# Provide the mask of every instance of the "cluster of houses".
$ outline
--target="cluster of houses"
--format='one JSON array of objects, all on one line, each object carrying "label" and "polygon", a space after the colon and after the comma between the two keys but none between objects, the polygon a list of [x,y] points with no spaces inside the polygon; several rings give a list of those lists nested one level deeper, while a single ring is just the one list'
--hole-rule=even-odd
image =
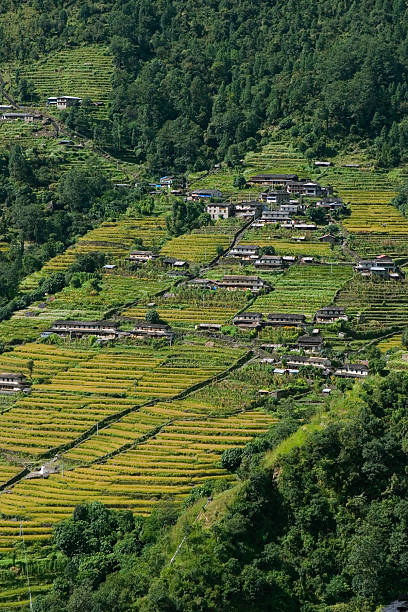
[{"label": "cluster of houses", "polygon": [[[278,271],[286,268],[297,261],[297,257],[293,255],[284,256],[261,254],[261,248],[257,245],[249,245],[239,244],[229,250],[225,257],[237,260],[241,263],[248,263],[254,265],[254,267],[260,270],[274,270]],[[314,257],[305,256],[300,259],[301,263],[311,263],[314,261]]]},{"label": "cluster of houses", "polygon": [[404,273],[389,256],[383,254],[376,257],[376,258],[368,260],[360,260],[354,269],[359,274],[364,278],[376,278],[388,280],[400,280],[404,278]]},{"label": "cluster of houses", "polygon": [[268,186],[274,189],[284,190],[289,194],[303,195],[313,197],[321,197],[330,196],[333,192],[333,187],[330,185],[323,187],[319,183],[312,181],[308,178],[300,178],[295,174],[259,174],[249,178],[248,183],[256,185]]},{"label": "cluster of houses", "polygon": [[269,363],[276,363],[281,365],[274,368],[273,373],[276,375],[282,375],[286,374],[293,375],[299,374],[300,368],[309,367],[315,368],[322,372],[324,376],[333,376],[343,378],[363,378],[369,375],[369,367],[364,363],[345,363],[337,367],[333,367],[331,360],[323,357],[290,353],[277,358],[266,358],[259,361]]},{"label": "cluster of houses", "polygon": [[[306,318],[304,314],[290,313],[268,313],[265,319],[263,313],[255,312],[241,312],[232,319],[233,324],[242,329],[254,329],[258,330],[266,326],[273,326],[304,327],[306,324]],[[322,308],[315,313],[313,320],[314,323],[325,324],[329,324],[341,321],[348,321],[344,308],[332,305]]]},{"label": "cluster of houses", "polygon": [[139,320],[135,321],[133,330],[129,331],[121,331],[119,321],[99,320],[101,321],[85,321],[59,320],[54,322],[51,328],[45,332],[41,332],[41,337],[46,338],[52,334],[56,334],[61,337],[67,337],[74,339],[95,336],[97,339],[106,341],[111,340],[129,338],[163,338],[167,340],[173,340],[174,333],[169,325],[164,323],[153,323],[143,320]]},{"label": "cluster of houses", "polygon": [[172,267],[176,269],[184,269],[190,267],[187,261],[172,257],[161,257],[156,253],[152,251],[142,250],[135,250],[130,252],[128,259],[130,262],[136,265],[143,265],[151,261],[156,261],[160,260],[165,266]]}]

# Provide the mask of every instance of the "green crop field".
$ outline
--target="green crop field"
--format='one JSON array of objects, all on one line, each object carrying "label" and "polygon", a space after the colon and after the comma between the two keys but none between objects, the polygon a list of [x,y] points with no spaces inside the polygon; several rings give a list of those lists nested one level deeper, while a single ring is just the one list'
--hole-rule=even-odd
[{"label": "green crop field", "polygon": [[250,308],[251,311],[284,313],[304,313],[308,318],[312,317],[319,308],[331,304],[337,292],[353,274],[352,266],[337,264],[329,265],[311,265],[299,264],[290,267],[287,273],[278,278],[271,292],[257,298]]}]

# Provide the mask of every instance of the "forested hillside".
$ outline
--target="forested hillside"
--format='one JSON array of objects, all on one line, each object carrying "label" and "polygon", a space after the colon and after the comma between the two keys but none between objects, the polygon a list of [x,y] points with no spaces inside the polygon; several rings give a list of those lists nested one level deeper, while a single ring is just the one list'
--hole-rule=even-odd
[{"label": "forested hillside", "polygon": [[[333,1],[329,0],[260,2],[240,1],[203,2],[130,0],[117,2],[72,2],[67,5],[56,0],[7,1],[0,8],[1,57],[7,62],[18,60],[25,63],[63,47],[95,43],[107,45],[113,55],[115,67],[109,117],[98,129],[98,142],[120,154],[131,154],[138,162],[147,162],[153,170],[203,169],[225,159],[234,163],[259,143],[260,131],[278,124],[289,131],[300,150],[312,158],[329,154],[345,146],[345,140],[369,145],[381,166],[391,166],[406,158],[408,97],[408,18],[404,0]],[[32,99],[36,89],[20,81],[15,88],[23,102]]]}]

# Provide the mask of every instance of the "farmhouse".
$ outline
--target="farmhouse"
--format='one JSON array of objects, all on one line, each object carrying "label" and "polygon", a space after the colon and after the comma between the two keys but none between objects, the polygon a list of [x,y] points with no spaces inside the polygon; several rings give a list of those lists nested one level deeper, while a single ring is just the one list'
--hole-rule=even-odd
[{"label": "farmhouse", "polygon": [[238,327],[249,329],[257,329],[262,326],[262,321],[263,317],[262,313],[252,312],[243,312],[233,318],[232,323]]},{"label": "farmhouse", "polygon": [[245,260],[249,260],[253,259],[257,257],[260,248],[256,245],[238,245],[229,251],[228,256],[238,258]]},{"label": "farmhouse", "polygon": [[294,229],[303,230],[312,231],[317,229],[317,226],[314,224],[300,223],[296,223],[295,221],[291,223]]},{"label": "farmhouse", "polygon": [[274,326],[303,326],[306,320],[305,315],[294,314],[282,313],[269,313],[267,316],[267,325]]},{"label": "farmhouse", "polygon": [[226,289],[230,291],[239,290],[248,290],[254,293],[257,293],[263,289],[270,289],[270,284],[266,281],[257,276],[248,276],[230,275],[226,275],[222,280],[217,282],[217,285],[221,288]]},{"label": "farmhouse", "polygon": [[355,268],[355,271],[365,277],[374,277],[386,279],[394,278],[395,279],[403,278],[403,274],[398,267],[390,257],[386,255],[381,255],[371,260],[360,260],[358,264]]},{"label": "farmhouse", "polygon": [[339,377],[354,378],[363,378],[369,374],[369,370],[367,366],[363,364],[345,364],[335,371],[334,375]]},{"label": "farmhouse", "polygon": [[290,194],[286,191],[282,189],[278,190],[267,190],[261,194],[261,199],[265,202],[269,204],[277,204],[279,205],[286,202],[289,202],[290,198]]},{"label": "farmhouse", "polygon": [[188,268],[189,267],[188,262],[172,257],[166,257],[162,260],[164,264],[164,265],[174,267],[178,269]]},{"label": "farmhouse", "polygon": [[48,331],[62,336],[79,337],[94,335],[100,338],[107,339],[112,339],[116,338],[119,332],[119,323],[115,321],[102,320],[98,321],[68,321],[59,320],[54,322],[52,326]]},{"label": "farmhouse", "polygon": [[79,105],[82,103],[82,99],[78,97],[72,96],[59,96],[57,99],[56,106],[57,110],[64,110],[75,105]]},{"label": "farmhouse", "polygon": [[13,394],[21,392],[28,393],[30,392],[30,384],[24,375],[20,373],[0,373],[0,394]]},{"label": "farmhouse", "polygon": [[263,207],[263,203],[256,201],[243,201],[235,204],[235,216],[242,218],[248,218],[253,217],[256,219],[260,217],[262,213]]},{"label": "farmhouse", "polygon": [[164,176],[159,179],[159,183],[160,187],[167,187],[168,189],[172,188],[175,189],[180,189],[178,188],[184,189],[186,185],[186,181],[185,177],[181,177],[173,175],[168,175],[170,176]]},{"label": "farmhouse", "polygon": [[285,267],[285,262],[281,256],[263,255],[254,261],[254,265],[257,269],[272,270],[270,269],[280,270]]},{"label": "farmhouse", "polygon": [[36,120],[41,120],[43,116],[39,114],[27,113],[7,112],[0,115],[0,120],[5,121],[15,121],[22,120],[26,123],[30,123]]},{"label": "farmhouse", "polygon": [[199,189],[191,192],[190,198],[197,201],[202,200],[219,199],[223,197],[223,195],[221,191],[215,188],[213,189]]},{"label": "farmhouse", "polygon": [[302,179],[299,181],[294,181],[287,184],[287,191],[290,193],[294,193],[307,196],[313,197],[317,197],[327,195],[332,192],[332,186],[322,187],[318,182],[314,182],[309,179]]},{"label": "farmhouse", "polygon": [[147,251],[137,250],[136,251],[132,251],[129,256],[129,260],[133,262],[145,263],[152,260],[157,258],[159,256],[158,255],[151,251]]},{"label": "farmhouse", "polygon": [[260,221],[264,223],[290,223],[291,220],[288,212],[281,210],[268,210],[263,212]]},{"label": "farmhouse", "polygon": [[287,365],[291,367],[296,366],[306,366],[315,367],[324,370],[328,370],[331,366],[331,360],[321,357],[314,357],[298,355],[283,355],[282,359]]},{"label": "farmhouse", "polygon": [[293,182],[298,180],[298,175],[294,174],[260,174],[250,177],[248,182],[253,184],[268,185],[275,187],[287,187],[288,183]]},{"label": "farmhouse", "polygon": [[195,329],[199,331],[219,332],[221,330],[222,326],[221,324],[209,323],[201,323],[195,325]]},{"label": "farmhouse", "polygon": [[323,199],[316,202],[316,207],[321,208],[328,210],[334,211],[336,210],[340,210],[344,208],[344,204],[342,199],[340,198],[323,198]]},{"label": "farmhouse", "polygon": [[314,165],[317,167],[329,167],[333,165],[333,163],[329,161],[322,161],[318,160],[314,162]]},{"label": "farmhouse", "polygon": [[186,287],[205,289],[212,289],[216,288],[216,282],[210,279],[202,278],[195,278],[197,279],[192,279],[186,282]]},{"label": "farmhouse", "polygon": [[304,207],[305,206],[298,203],[289,203],[287,204],[282,204],[279,209],[279,211],[288,213],[289,215],[292,214],[299,214],[303,213]]},{"label": "farmhouse", "polygon": [[305,335],[298,338],[298,349],[302,349],[306,352],[316,353],[320,352],[323,346],[323,338],[318,334],[314,334],[312,335]]},{"label": "farmhouse", "polygon": [[135,326],[131,333],[133,335],[139,337],[171,338],[173,337],[173,333],[170,326],[167,324],[155,323],[151,323],[143,320],[135,321]]},{"label": "farmhouse", "polygon": [[335,244],[338,242],[338,238],[335,236],[329,233],[327,234],[325,234],[320,237],[319,236],[319,241],[322,242],[326,243]]},{"label": "farmhouse", "polygon": [[233,204],[227,203],[217,202],[219,203],[211,203],[207,204],[206,209],[207,213],[210,215],[212,220],[225,219],[234,216],[235,208]]},{"label": "farmhouse", "polygon": [[324,307],[316,312],[314,319],[316,323],[333,323],[337,321],[342,320],[347,321],[348,319],[344,309],[345,308],[333,306]]}]

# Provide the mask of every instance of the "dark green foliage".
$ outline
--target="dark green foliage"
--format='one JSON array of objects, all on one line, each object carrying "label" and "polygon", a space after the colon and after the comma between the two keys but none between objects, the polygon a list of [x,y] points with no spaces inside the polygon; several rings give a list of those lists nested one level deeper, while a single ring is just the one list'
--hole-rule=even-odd
[{"label": "dark green foliage", "polygon": [[145,316],[147,322],[155,324],[160,322],[161,321],[159,313],[154,309],[148,309]]},{"label": "dark green foliage", "polygon": [[105,263],[106,257],[104,253],[96,251],[80,253],[77,254],[74,262],[70,265],[69,271],[74,273],[77,272],[82,272],[93,273],[103,267]]},{"label": "dark green foliage", "polygon": [[211,222],[211,216],[204,212],[204,203],[200,201],[199,202],[191,201],[186,201],[179,199],[175,199],[173,202],[171,214],[166,217],[166,224],[169,234],[173,236],[178,236],[200,226],[205,225]]}]

